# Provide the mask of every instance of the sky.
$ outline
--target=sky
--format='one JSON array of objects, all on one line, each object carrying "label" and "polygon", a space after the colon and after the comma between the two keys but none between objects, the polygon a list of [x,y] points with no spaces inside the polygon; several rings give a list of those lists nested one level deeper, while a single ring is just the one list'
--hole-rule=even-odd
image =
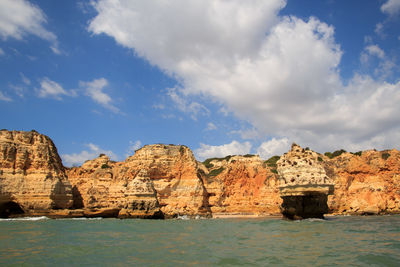
[{"label": "sky", "polygon": [[144,145],[157,143],[185,145],[192,149],[198,160],[236,154],[257,154],[264,159],[287,152],[293,142],[322,153],[342,149],[349,151],[399,148],[400,130],[400,0],[246,0],[128,0],[57,1],[51,0],[0,0],[0,128],[11,130],[35,130],[52,138],[65,166],[75,166],[104,152],[115,160],[122,161]]}]

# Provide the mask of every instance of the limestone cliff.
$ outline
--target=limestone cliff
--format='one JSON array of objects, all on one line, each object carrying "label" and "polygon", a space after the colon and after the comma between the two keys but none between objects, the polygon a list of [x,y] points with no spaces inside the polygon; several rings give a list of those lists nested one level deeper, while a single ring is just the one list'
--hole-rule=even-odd
[{"label": "limestone cliff", "polygon": [[317,153],[308,149],[304,149],[293,143],[291,150],[280,158],[277,163],[277,169],[279,176],[279,185],[280,195],[283,200],[281,207],[281,211],[284,216],[290,219],[315,218],[323,218],[323,215],[329,211],[327,203],[327,196],[333,194],[334,185],[331,179],[327,175],[323,166],[321,163],[321,159]]},{"label": "limestone cliff", "polygon": [[328,204],[331,212],[337,214],[373,214],[400,213],[400,154],[398,150],[379,151],[371,150],[356,154],[346,153],[332,159],[324,157],[324,165],[326,170],[331,176],[335,183],[335,190],[334,195],[329,197]]},{"label": "limestone cliff", "polygon": [[191,150],[185,146],[179,145],[170,145],[157,144],[153,145],[148,145],[136,151],[134,155],[126,159],[124,165],[135,172],[144,169],[147,171],[157,193],[157,197],[161,210],[166,217],[173,217],[179,215],[187,215],[192,216],[196,215],[209,216],[210,214],[208,203],[207,193],[198,173],[198,164]]},{"label": "limestone cliff", "polygon": [[[161,211],[164,216],[171,217],[182,215],[202,215],[206,217],[209,213],[206,192],[202,181],[198,176],[197,163],[191,151],[186,146],[158,145],[149,145],[142,148],[124,162],[111,162],[107,156],[103,155],[96,159],[87,162],[78,168],[73,168],[67,173],[74,190],[74,202],[76,208],[96,209],[107,208],[121,208],[120,217],[136,217],[151,216]],[[140,211],[144,211],[143,216],[137,216]]]},{"label": "limestone cliff", "polygon": [[225,158],[208,160],[203,163],[197,162],[189,148],[182,146],[156,144],[144,146],[123,162],[113,162],[105,154],[86,162],[82,166],[67,169],[63,167],[56,148],[50,138],[33,131],[29,132],[1,130],[0,135],[0,216],[4,217],[11,213],[19,213],[65,217],[94,216],[129,218],[148,218],[173,217],[179,215],[198,215],[207,216],[221,214],[247,214],[262,215],[279,213],[279,205],[285,204],[279,196],[290,197],[301,196],[317,192],[330,195],[334,186],[334,194],[328,197],[329,212],[336,214],[373,214],[400,213],[400,152],[396,150],[378,151],[371,150],[353,154],[345,153],[332,158],[295,146],[278,161],[279,182],[275,162],[263,161],[257,156],[229,156]]},{"label": "limestone cliff", "polygon": [[35,213],[42,210],[61,209],[70,208],[72,204],[71,186],[65,173],[61,160],[51,139],[34,131],[29,132],[0,130],[0,212],[4,218],[9,213],[16,212]]},{"label": "limestone cliff", "polygon": [[86,162],[80,167],[75,167],[68,170],[68,176],[73,188],[74,204],[74,208],[82,208],[86,210],[102,210],[106,209],[113,210],[117,210],[118,217],[153,218],[158,218],[162,217],[154,188],[147,171],[143,169],[138,171],[130,169],[120,162],[119,163],[113,162],[105,155],[101,155],[97,158]]},{"label": "limestone cliff", "polygon": [[252,156],[235,156],[212,160],[205,162],[206,166],[202,166],[202,174],[209,197],[209,204],[213,214],[253,214],[258,215],[275,214],[279,214],[279,205],[281,202],[277,186],[277,177],[265,163],[257,156]]}]

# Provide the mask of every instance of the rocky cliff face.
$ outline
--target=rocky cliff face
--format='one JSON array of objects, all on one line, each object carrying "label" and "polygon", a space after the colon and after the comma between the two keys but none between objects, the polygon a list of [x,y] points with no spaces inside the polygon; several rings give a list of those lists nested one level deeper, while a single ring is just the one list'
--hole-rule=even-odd
[{"label": "rocky cliff face", "polygon": [[209,216],[210,212],[208,205],[207,193],[198,172],[198,164],[191,150],[185,146],[155,144],[157,145],[148,145],[136,151],[134,155],[126,159],[125,166],[137,172],[143,169],[147,170],[149,177],[153,184],[157,194],[157,197],[161,210],[166,217],[173,217],[179,215],[188,215],[192,216],[196,215]]},{"label": "rocky cliff face", "polygon": [[[245,214],[262,215],[279,213],[279,206],[289,206],[300,202],[289,199],[298,196],[309,196],[315,193],[330,194],[334,183],[334,194],[328,197],[327,203],[330,213],[339,214],[373,214],[400,213],[400,152],[396,150],[380,151],[366,151],[357,154],[345,153],[331,159],[318,153],[295,146],[278,161],[279,180],[274,166],[261,160],[258,156],[231,156],[221,159],[212,159],[202,163],[197,162],[190,149],[184,146],[164,145],[159,144],[145,146],[123,162],[114,162],[104,155],[84,163],[81,167],[65,169],[62,164],[53,142],[46,136],[33,132],[7,131],[3,129],[0,133],[0,216],[4,217],[11,213],[42,214],[65,217],[95,216],[129,218],[149,218],[172,217],[180,215],[205,216],[224,214],[241,215]],[[320,203],[321,198],[310,199],[311,203]],[[287,197],[286,205],[280,196]]]},{"label": "rocky cliff face", "polygon": [[202,166],[202,175],[206,189],[209,195],[209,203],[211,210],[214,215],[221,214],[254,214],[258,215],[275,214],[279,214],[279,205],[281,202],[277,186],[277,177],[258,156],[234,156],[223,159],[215,159],[206,163],[207,166]]},{"label": "rocky cliff face", "polygon": [[372,150],[363,152],[359,155],[349,153],[345,153],[332,159],[324,158],[324,164],[327,174],[329,172],[335,183],[335,191],[334,195],[329,197],[328,204],[331,212],[338,214],[373,214],[400,213],[400,152],[394,149],[386,151],[376,151]]},{"label": "rocky cliff face", "polygon": [[71,208],[72,204],[71,186],[68,180],[56,148],[50,138],[33,131],[29,132],[0,130],[0,212],[4,218],[9,213],[17,212],[34,213],[43,210]]},{"label": "rocky cliff face", "polygon": [[284,216],[291,219],[312,218],[323,218],[323,214],[328,213],[327,196],[333,194],[334,185],[331,179],[327,175],[322,163],[322,158],[315,152],[308,149],[304,149],[293,143],[291,150],[280,158],[277,163],[277,168],[280,182],[279,186],[280,194],[283,200],[281,207],[281,211]]},{"label": "rocky cliff face", "polygon": [[[75,207],[92,209],[111,208],[121,208],[120,217],[150,217],[160,212],[167,217],[172,217],[180,215],[200,215],[207,216],[209,212],[206,192],[202,181],[198,176],[197,163],[191,151],[186,146],[162,145],[149,145],[142,148],[124,162],[115,163],[110,161],[108,157],[104,155],[94,160],[89,161],[78,168],[73,168],[67,173],[73,186]],[[136,216],[140,210],[144,212],[143,216]]]},{"label": "rocky cliff face", "polygon": [[123,163],[112,162],[106,155],[100,155],[97,159],[86,161],[81,167],[68,169],[68,176],[73,188],[74,208],[90,210],[116,210],[117,216],[125,218],[129,217],[144,218],[157,218],[162,217],[156,195],[156,192],[147,172],[145,169],[137,171],[128,167]]}]

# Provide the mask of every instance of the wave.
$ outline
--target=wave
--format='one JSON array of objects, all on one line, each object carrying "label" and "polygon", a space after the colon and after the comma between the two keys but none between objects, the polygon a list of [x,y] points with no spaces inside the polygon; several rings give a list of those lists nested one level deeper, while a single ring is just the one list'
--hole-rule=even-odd
[{"label": "wave", "polygon": [[45,216],[42,216],[38,217],[24,217],[12,218],[0,219],[0,221],[34,221],[45,220],[49,219],[49,218]]}]

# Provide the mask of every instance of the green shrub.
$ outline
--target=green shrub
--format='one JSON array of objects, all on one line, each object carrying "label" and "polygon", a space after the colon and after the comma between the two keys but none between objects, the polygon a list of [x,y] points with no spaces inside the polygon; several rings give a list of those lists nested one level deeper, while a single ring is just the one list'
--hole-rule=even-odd
[{"label": "green shrub", "polygon": [[362,151],[359,151],[351,154],[355,155],[360,156],[362,155]]},{"label": "green shrub", "polygon": [[254,157],[256,155],[250,154],[245,154],[247,155],[243,155],[243,157]]},{"label": "green shrub", "polygon": [[381,157],[383,158],[381,159],[387,160],[390,156],[390,154],[386,152],[384,152],[385,153],[382,153]]},{"label": "green shrub", "polygon": [[102,153],[98,155],[100,156],[99,157],[105,156],[106,155]]},{"label": "green shrub", "polygon": [[209,169],[215,166],[210,162],[213,161],[222,161],[224,160],[229,161],[232,156],[233,155],[229,155],[223,158],[212,158],[206,159],[203,163],[207,169]]},{"label": "green shrub", "polygon": [[104,164],[100,167],[103,169],[111,168],[108,164]]},{"label": "green shrub", "polygon": [[323,154],[331,159],[335,157],[339,156],[347,151],[343,149],[340,150],[337,150],[333,152],[334,153],[328,152],[327,152]]},{"label": "green shrub", "polygon": [[319,156],[318,157],[318,161],[321,162],[324,160]]},{"label": "green shrub", "polygon": [[210,177],[212,176],[216,176],[220,174],[224,169],[225,168],[221,167],[217,169],[215,169],[209,172],[208,176]]},{"label": "green shrub", "polygon": [[276,168],[277,166],[276,162],[277,164],[277,162],[280,158],[280,156],[272,156],[272,157],[265,161],[266,165],[271,168]]}]

